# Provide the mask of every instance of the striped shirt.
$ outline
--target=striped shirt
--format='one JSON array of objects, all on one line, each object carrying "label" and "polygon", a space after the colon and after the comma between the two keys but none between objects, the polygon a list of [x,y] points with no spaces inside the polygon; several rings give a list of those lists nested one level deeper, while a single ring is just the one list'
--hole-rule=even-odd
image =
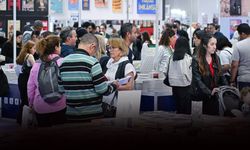
[{"label": "striped shirt", "polygon": [[66,114],[69,120],[83,120],[95,118],[102,116],[102,96],[107,95],[115,91],[116,89],[114,85],[108,85],[105,77],[102,72],[101,66],[97,59],[91,56],[84,50],[77,49],[74,54],[71,54],[65,57],[60,68],[60,74],[62,82],[61,84],[67,98],[67,109]]}]

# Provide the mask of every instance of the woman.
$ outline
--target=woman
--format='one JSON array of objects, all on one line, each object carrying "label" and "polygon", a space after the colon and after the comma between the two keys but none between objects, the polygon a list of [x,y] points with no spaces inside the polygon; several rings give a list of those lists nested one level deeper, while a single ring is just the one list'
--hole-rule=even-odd
[{"label": "woman", "polygon": [[[12,39],[11,37],[7,42],[4,43],[1,53],[1,55],[5,56],[4,61],[4,63],[12,63],[14,62],[13,59],[14,50],[13,45],[14,38],[12,35]],[[22,33],[20,31],[16,31],[16,56],[18,56],[20,52],[22,45]]]},{"label": "woman", "polygon": [[[110,58],[106,66],[107,68],[107,70],[105,74],[106,78],[110,81],[118,80],[124,78],[124,77],[128,77],[130,78],[127,83],[123,84],[119,86],[118,90],[133,90],[134,86],[134,81],[136,74],[135,68],[133,66],[129,61],[127,56],[128,52],[128,48],[125,44],[123,40],[120,38],[112,38],[110,39],[109,39],[108,43],[110,47],[109,50],[110,54]],[[112,105],[116,107],[117,103],[117,96],[116,94],[112,94],[106,97],[104,97],[103,101],[108,104]],[[114,98],[114,100],[112,103],[112,99]],[[115,115],[116,114],[112,115],[115,116]]]},{"label": "woman", "polygon": [[175,39],[175,34],[173,30],[169,29],[165,30],[162,35],[159,43],[159,47],[157,53],[155,54],[154,61],[154,70],[162,72],[166,72],[166,67],[168,63],[169,59],[173,52],[172,47],[170,46],[172,41]]},{"label": "woman", "polygon": [[142,41],[143,45],[144,43],[148,45],[152,45],[152,42],[148,33],[149,32],[143,32],[142,35]]},{"label": "woman", "polygon": [[[66,98],[63,94],[60,100],[59,100],[53,103],[49,103],[45,102],[41,95],[39,91],[38,78],[39,71],[41,64],[41,62],[37,61],[33,66],[31,70],[27,89],[28,89],[29,107],[30,107],[35,111],[38,123],[38,126],[44,127],[45,126],[51,126],[57,124],[63,123],[65,122],[66,102]],[[41,40],[37,43],[36,48],[39,52],[41,61],[47,62],[52,61],[55,57],[59,57],[60,52],[61,54],[60,38],[55,35],[51,35],[46,38]],[[56,61],[58,66],[60,66],[63,59],[59,59]]]},{"label": "woman", "polygon": [[224,75],[227,80],[228,84],[230,81],[231,75],[230,68],[231,70],[232,57],[233,51],[231,42],[226,38],[228,37],[223,36],[217,39],[218,40],[217,44],[218,54],[220,58],[220,63],[221,61],[222,68]]},{"label": "woman", "polygon": [[205,32],[199,29],[196,29],[193,34],[193,41],[194,47],[193,52],[193,56],[196,56],[197,54],[198,48],[201,42],[201,38],[205,33]]},{"label": "woman", "polygon": [[227,82],[223,75],[222,69],[219,58],[216,53],[216,45],[217,41],[215,37],[211,34],[207,33],[208,34],[204,34],[201,38],[201,43],[198,49],[198,53],[196,58],[193,58],[192,63],[192,67],[193,79],[195,84],[198,89],[198,93],[203,101],[203,114],[214,115],[218,115],[219,113],[219,104],[217,98],[214,94],[218,91],[218,87],[227,84]]},{"label": "woman", "polygon": [[192,76],[192,70],[191,66],[192,60],[190,49],[189,42],[186,38],[181,36],[177,39],[175,47],[175,50],[173,54],[170,58],[168,75],[169,79],[169,82],[172,88],[172,90],[173,96],[176,102],[176,108],[178,115],[179,113],[186,114],[191,114],[191,94],[192,90],[191,86]]},{"label": "woman", "polygon": [[20,125],[21,124],[22,118],[22,109],[24,105],[28,105],[27,87],[27,83],[29,78],[31,68],[35,62],[34,56],[33,56],[35,53],[35,44],[33,41],[29,40],[23,47],[21,50],[21,51],[17,58],[16,63],[21,66],[22,66],[21,72],[18,77],[18,85],[20,93],[21,99],[21,104],[19,107],[19,111],[17,117],[17,121]]}]

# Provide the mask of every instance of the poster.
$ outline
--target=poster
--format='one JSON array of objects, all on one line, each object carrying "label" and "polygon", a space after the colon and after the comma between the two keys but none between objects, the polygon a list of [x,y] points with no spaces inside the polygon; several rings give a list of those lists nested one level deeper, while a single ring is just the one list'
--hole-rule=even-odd
[{"label": "poster", "polygon": [[0,0],[0,11],[6,11],[6,7],[7,5],[6,0]]},{"label": "poster", "polygon": [[156,12],[156,0],[137,0],[137,14],[155,14]]},{"label": "poster", "polygon": [[50,12],[53,13],[63,13],[63,0],[50,0]]},{"label": "poster", "polygon": [[122,11],[122,0],[112,0],[112,10],[113,12],[117,12],[121,13]]},{"label": "poster", "polygon": [[90,0],[82,0],[82,10],[90,10]]},{"label": "poster", "polygon": [[229,17],[230,15],[230,0],[220,0],[220,16],[223,17]]},{"label": "poster", "polygon": [[249,16],[250,17],[249,13],[250,11],[250,1],[248,0],[241,0],[242,2],[241,1],[242,7],[242,11],[241,15],[244,16]]},{"label": "poster", "polygon": [[240,16],[241,14],[241,0],[230,0],[230,15],[233,16]]},{"label": "poster", "polygon": [[78,0],[68,0],[68,10],[78,10],[79,3]]},{"label": "poster", "polygon": [[34,11],[34,0],[22,0],[22,11]]},{"label": "poster", "polygon": [[[16,0],[16,10],[19,11],[21,10],[21,0]],[[13,10],[13,0],[8,0],[8,10]]]},{"label": "poster", "polygon": [[101,8],[109,6],[108,5],[108,0],[95,0],[95,7],[97,8]]},{"label": "poster", "polygon": [[[7,36],[10,37],[10,36],[13,32],[14,28],[13,24],[14,26],[13,21],[14,20],[8,20],[7,25],[7,34],[8,32]],[[21,25],[20,20],[16,20],[16,31],[21,31]]]},{"label": "poster", "polygon": [[36,11],[48,11],[48,0],[37,0],[35,1],[36,3]]},{"label": "poster", "polygon": [[45,31],[48,31],[48,21],[46,20],[41,20],[43,24],[43,29],[41,30]]},{"label": "poster", "polygon": [[242,20],[240,19],[230,19],[230,30],[229,28],[230,32],[230,40],[232,38],[234,33],[236,30],[235,25],[238,25],[242,23]]}]

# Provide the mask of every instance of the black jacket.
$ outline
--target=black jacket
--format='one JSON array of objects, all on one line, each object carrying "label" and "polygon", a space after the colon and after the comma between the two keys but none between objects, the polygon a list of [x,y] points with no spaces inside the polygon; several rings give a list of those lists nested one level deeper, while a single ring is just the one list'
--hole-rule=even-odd
[{"label": "black jacket", "polygon": [[[193,84],[196,88],[197,87],[199,95],[201,94],[201,96],[211,97],[211,94],[214,87],[218,87],[223,85],[227,85],[227,82],[223,74],[219,74],[218,66],[215,62],[214,57],[213,60],[214,76],[213,78],[210,72],[207,75],[203,76],[199,70],[198,60],[197,57],[194,57],[192,61],[192,68],[193,80]],[[206,69],[209,69],[209,65],[210,64],[206,63]],[[220,62],[218,57],[216,54],[215,58],[219,60],[217,61]]]}]

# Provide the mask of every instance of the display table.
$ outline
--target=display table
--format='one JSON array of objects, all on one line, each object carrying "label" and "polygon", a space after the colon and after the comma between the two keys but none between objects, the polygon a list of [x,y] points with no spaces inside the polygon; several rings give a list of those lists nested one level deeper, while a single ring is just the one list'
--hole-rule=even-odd
[{"label": "display table", "polygon": [[160,78],[153,78],[152,72],[147,74],[138,74],[138,77],[135,82],[135,89],[138,90],[142,90],[141,105],[141,111],[155,111],[159,110],[168,111],[174,111],[176,110],[175,105],[175,100],[173,99],[172,92],[172,88],[167,86],[163,83],[164,77],[164,76],[160,74],[159,77]]},{"label": "display table", "polygon": [[17,114],[20,102],[21,102],[20,95],[17,83],[17,76],[14,69],[9,67],[13,65],[12,64],[8,64],[4,66],[2,66],[2,68],[6,75],[8,79],[9,85],[9,95],[5,97],[0,97],[0,117],[9,118],[15,119]]}]

